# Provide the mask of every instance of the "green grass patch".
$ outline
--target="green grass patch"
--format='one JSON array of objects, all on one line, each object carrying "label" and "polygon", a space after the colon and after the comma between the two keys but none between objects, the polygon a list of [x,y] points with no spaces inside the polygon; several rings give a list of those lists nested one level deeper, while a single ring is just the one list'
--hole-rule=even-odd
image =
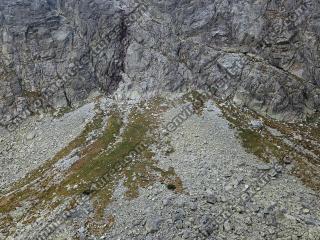
[{"label": "green grass patch", "polygon": [[50,181],[53,177],[44,177],[45,173],[47,173],[57,161],[67,156],[75,149],[85,144],[86,138],[90,132],[94,130],[102,127],[103,117],[102,115],[96,115],[92,121],[88,123],[82,133],[76,138],[72,141],[64,148],[57,153],[52,159],[48,161],[42,166],[32,171],[28,174],[22,179],[17,182],[11,187],[7,190],[5,194],[12,192],[9,196],[4,196],[0,198],[0,213],[5,213],[11,211],[19,205],[19,203],[29,198],[36,196],[34,191],[29,184],[39,182],[42,186],[46,186]]},{"label": "green grass patch", "polygon": [[[265,126],[275,129],[282,133],[285,138],[289,139],[292,143],[297,144],[311,151],[317,155],[320,153],[317,146],[310,143],[313,141],[319,144],[320,136],[320,129],[317,125],[309,124],[290,123],[282,122],[261,116],[254,112],[249,110],[244,111],[230,104],[222,104],[221,101],[218,105],[222,111],[224,116],[229,122],[231,127],[233,127],[237,132],[241,142],[246,151],[255,155],[260,159],[266,162],[277,159],[279,163],[283,163],[284,157],[290,156],[294,161],[294,169],[291,173],[298,177],[309,187],[317,191],[320,191],[320,170],[318,166],[319,161],[311,156],[306,154],[287,144],[281,138],[274,136],[265,128],[260,131],[252,129],[248,126],[249,120],[262,118]],[[303,137],[299,140],[294,138],[295,134]]]},{"label": "green grass patch", "polygon": [[[120,112],[115,110],[110,113],[108,118],[107,125],[100,136],[91,143],[86,143],[86,138],[90,132],[96,129],[102,129],[103,116],[99,116],[90,124],[86,128],[82,134],[65,148],[58,153],[51,161],[28,178],[21,182],[19,186],[24,186],[32,180],[39,178],[38,184],[43,187],[35,186],[29,187],[22,191],[18,191],[0,200],[0,212],[9,212],[17,207],[24,200],[34,200],[33,208],[29,210],[25,219],[32,219],[33,215],[41,210],[52,206],[56,207],[67,199],[74,199],[84,194],[90,196],[94,207],[95,213],[94,217],[88,220],[88,228],[98,233],[106,219],[104,211],[107,206],[112,200],[113,193],[116,186],[120,180],[124,180],[124,185],[127,189],[126,196],[130,198],[138,197],[139,188],[149,186],[156,181],[174,185],[176,191],[182,190],[182,182],[175,174],[174,170],[165,171],[157,167],[153,157],[153,152],[149,149],[149,145],[155,143],[159,139],[154,139],[153,132],[158,126],[159,122],[156,116],[164,110],[161,106],[161,100],[157,99],[149,104],[144,102],[132,110],[128,118],[128,124],[124,126]],[[80,147],[80,159],[70,167],[59,184],[52,185],[51,178],[45,178],[43,173],[48,173],[54,163],[71,153],[72,149]],[[71,201],[69,209],[75,208],[75,201]],[[102,184],[100,179],[104,179]],[[93,184],[97,186],[92,188]]]}]

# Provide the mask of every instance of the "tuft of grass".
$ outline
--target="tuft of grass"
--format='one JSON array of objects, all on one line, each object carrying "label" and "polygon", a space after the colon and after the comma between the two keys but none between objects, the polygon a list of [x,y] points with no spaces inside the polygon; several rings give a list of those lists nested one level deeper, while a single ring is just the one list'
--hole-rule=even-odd
[{"label": "tuft of grass", "polygon": [[285,156],[285,152],[279,151],[279,149],[275,146],[278,146],[276,142],[272,143],[266,139],[262,137],[261,138],[261,134],[251,129],[247,129],[241,128],[238,130],[239,136],[240,138],[244,147],[247,151],[248,152],[253,154],[267,162],[270,162],[270,153],[276,156],[278,158],[276,159],[281,159]]}]

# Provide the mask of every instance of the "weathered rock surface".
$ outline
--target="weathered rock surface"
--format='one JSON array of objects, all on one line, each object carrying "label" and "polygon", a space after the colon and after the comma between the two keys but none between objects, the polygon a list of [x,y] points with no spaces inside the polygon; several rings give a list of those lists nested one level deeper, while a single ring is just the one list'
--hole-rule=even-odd
[{"label": "weathered rock surface", "polygon": [[[1,35],[0,42],[1,48],[0,65],[0,114],[3,123],[25,112],[27,106],[30,112],[37,112],[39,105],[44,108],[48,105],[59,106],[70,106],[72,103],[87,97],[92,89],[102,89],[106,92],[110,92],[115,89],[120,79],[120,72],[123,67],[124,39],[126,35],[125,25],[122,30],[116,33],[114,39],[109,41],[105,39],[107,46],[103,51],[97,51],[99,36],[103,36],[116,26],[122,26],[124,13],[116,7],[113,1],[102,1],[99,5],[92,1],[62,1],[58,0],[40,1],[5,1],[0,2]],[[35,105],[36,99],[40,99],[42,103]]]},{"label": "weathered rock surface", "polygon": [[320,29],[319,21],[320,5],[316,0],[296,1],[292,0],[280,1],[269,0],[257,1],[228,1],[224,0],[210,1],[178,1],[174,0],[158,1],[117,1],[105,0],[101,1],[49,0],[2,0],[0,4],[0,44],[1,48],[0,61],[0,113],[2,125],[24,113],[28,105],[35,112],[34,100],[42,96],[43,106],[66,106],[86,97],[95,88],[107,93],[113,92],[121,81],[128,82],[127,87],[136,89],[136,93],[151,94],[160,90],[177,91],[187,88],[212,88],[215,94],[225,99],[231,99],[238,104],[247,106],[263,114],[282,119],[302,119],[319,111],[320,107],[320,69],[319,65],[320,55],[319,39]]},{"label": "weathered rock surface", "polygon": [[[319,182],[319,125],[281,123],[261,115],[283,120],[302,120],[318,115],[320,108],[320,20],[320,3],[316,0],[243,0],[187,1],[167,0],[0,0],[0,223],[0,239],[35,239],[41,236],[48,239],[243,239],[320,239]],[[203,96],[199,108],[190,99],[183,95],[191,89],[202,89],[216,95],[209,100]],[[91,99],[88,104],[61,116],[73,106],[79,107],[83,99]],[[139,147],[149,143],[133,155],[126,148]],[[244,191],[253,194],[245,202],[241,201]],[[44,112],[53,107],[61,109],[52,115]],[[163,94],[149,102],[140,100],[159,94]],[[170,132],[166,127],[168,122],[176,129]],[[1,126],[6,126],[14,131],[9,133]],[[99,96],[99,92],[110,95],[106,98]],[[28,120],[21,124],[24,119],[38,113]],[[17,130],[12,125],[21,126]]]}]

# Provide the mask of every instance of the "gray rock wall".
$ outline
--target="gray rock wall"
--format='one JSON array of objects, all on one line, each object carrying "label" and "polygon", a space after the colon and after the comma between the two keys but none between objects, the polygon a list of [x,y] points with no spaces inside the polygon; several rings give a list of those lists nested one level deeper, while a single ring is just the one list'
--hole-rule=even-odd
[{"label": "gray rock wall", "polygon": [[[41,97],[44,105],[65,106],[85,97],[95,88],[111,94],[121,81],[131,81],[130,88],[134,88],[142,94],[164,90],[169,91],[179,91],[196,88],[216,88],[215,94],[221,97],[249,107],[264,115],[286,120],[301,119],[320,111],[320,43],[320,3],[315,0],[256,1],[252,0],[231,1],[225,0],[182,1],[172,0],[153,1],[131,0],[112,1],[104,0],[97,1],[73,0],[0,0],[1,37],[0,42],[0,114],[3,123],[16,116],[35,99]],[[59,79],[63,84],[56,86]]]},{"label": "gray rock wall", "polygon": [[61,0],[24,0],[20,1],[0,0],[1,13],[0,62],[0,114],[3,122],[18,116],[28,105],[32,110],[38,108],[33,106],[35,101],[40,100],[41,108],[48,105],[57,106],[66,106],[86,97],[94,89],[100,89],[106,92],[110,92],[116,89],[117,83],[120,79],[120,72],[122,67],[124,47],[122,39],[126,37],[125,29],[104,45],[103,49],[98,51],[97,41],[116,26],[122,26],[124,12],[116,8],[113,1],[102,1],[99,5],[91,1]]}]

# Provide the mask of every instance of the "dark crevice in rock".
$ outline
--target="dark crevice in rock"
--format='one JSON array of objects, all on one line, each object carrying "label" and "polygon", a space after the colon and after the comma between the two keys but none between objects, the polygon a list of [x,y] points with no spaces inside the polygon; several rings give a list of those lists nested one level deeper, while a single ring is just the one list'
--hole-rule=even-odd
[{"label": "dark crevice in rock", "polygon": [[117,89],[118,85],[122,80],[122,76],[121,75],[124,71],[124,64],[126,56],[126,52],[128,47],[127,31],[126,18],[123,14],[119,25],[119,31],[117,41],[118,42],[117,57],[113,59],[109,66],[109,69],[106,71],[109,73],[109,77],[107,78],[111,79],[106,83],[106,92],[110,94],[111,93]]},{"label": "dark crevice in rock", "polygon": [[66,102],[68,107],[72,107],[72,103],[67,94],[66,89],[63,89],[63,93],[66,100]]}]

